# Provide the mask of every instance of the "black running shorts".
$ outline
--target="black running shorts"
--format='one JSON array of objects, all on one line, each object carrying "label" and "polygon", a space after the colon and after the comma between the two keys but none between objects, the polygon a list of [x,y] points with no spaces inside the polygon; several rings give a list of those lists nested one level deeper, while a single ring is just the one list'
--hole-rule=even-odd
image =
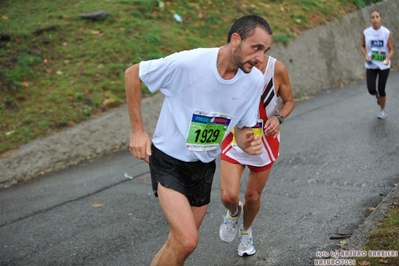
[{"label": "black running shorts", "polygon": [[155,196],[157,197],[157,189],[158,183],[167,188],[169,188],[184,194],[187,198],[191,206],[201,207],[210,203],[211,188],[216,167],[215,160],[208,163],[204,163],[200,161],[194,162],[185,162],[174,158],[164,153],[158,149],[152,144],[151,149],[152,154],[149,159],[149,163],[153,190]]}]

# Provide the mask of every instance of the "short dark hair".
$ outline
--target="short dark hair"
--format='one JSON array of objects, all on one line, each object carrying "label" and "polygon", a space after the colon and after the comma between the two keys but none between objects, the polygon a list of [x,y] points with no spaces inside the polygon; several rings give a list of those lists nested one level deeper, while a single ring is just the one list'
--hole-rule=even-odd
[{"label": "short dark hair", "polygon": [[379,10],[375,9],[370,12],[370,17],[371,15],[371,14],[375,12],[379,13],[380,17],[382,17],[381,12]]},{"label": "short dark hair", "polygon": [[230,43],[232,34],[237,32],[240,36],[242,40],[245,40],[248,36],[252,35],[255,30],[256,27],[260,27],[266,31],[271,35],[273,34],[272,30],[269,24],[266,20],[261,17],[257,15],[246,15],[236,20],[233,24],[228,34],[227,41],[227,43]]}]

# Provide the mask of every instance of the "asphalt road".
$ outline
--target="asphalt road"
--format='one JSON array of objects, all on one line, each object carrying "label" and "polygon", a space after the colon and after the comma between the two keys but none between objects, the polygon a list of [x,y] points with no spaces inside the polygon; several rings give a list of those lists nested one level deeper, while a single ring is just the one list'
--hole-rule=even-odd
[{"label": "asphalt road", "polygon": [[[225,213],[219,198],[219,178],[216,172],[212,193],[212,200],[200,231],[200,240],[198,248],[188,259],[186,265],[265,265],[269,266],[312,265],[317,251],[331,251],[339,247],[340,240],[330,238],[342,234],[351,234],[364,222],[372,207],[376,207],[399,181],[399,71],[390,73],[387,88],[387,119],[378,121],[377,116],[379,109],[374,98],[368,95],[364,80],[356,84],[324,91],[309,99],[298,102],[295,110],[282,126],[280,156],[274,167],[262,197],[262,208],[253,226],[254,235],[257,252],[254,256],[242,258],[237,255],[237,240],[228,244],[221,242],[218,237],[219,226]],[[166,239],[168,228],[156,198],[152,195],[148,165],[135,159],[126,150],[49,174],[9,188],[0,190],[0,265],[149,265],[152,258]],[[247,178],[243,178],[241,193]]]}]

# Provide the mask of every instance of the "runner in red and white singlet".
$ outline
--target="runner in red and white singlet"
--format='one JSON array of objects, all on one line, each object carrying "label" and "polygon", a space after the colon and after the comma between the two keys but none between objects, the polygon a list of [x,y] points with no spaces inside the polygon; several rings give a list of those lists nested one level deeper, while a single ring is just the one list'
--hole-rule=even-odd
[{"label": "runner in red and white singlet", "polygon": [[[287,70],[283,63],[269,56],[265,55],[265,59],[263,64],[257,67],[264,73],[265,85],[260,98],[259,107],[259,119],[257,125],[253,127],[253,133],[261,135],[263,146],[263,152],[259,155],[250,155],[242,150],[235,144],[234,133],[230,133],[222,142],[221,165],[220,171],[221,193],[221,198],[223,205],[227,208],[227,213],[220,227],[219,235],[222,241],[231,242],[239,230],[239,237],[238,256],[252,255],[256,252],[251,227],[260,208],[261,203],[260,198],[266,183],[274,162],[279,157],[280,135],[280,125],[289,114],[291,113],[295,106],[294,100]],[[239,200],[240,182],[242,174],[246,166],[250,169],[249,174],[248,182],[246,186],[244,204]],[[242,213],[243,219],[241,226],[239,226],[239,218]],[[279,96],[282,102],[281,109],[278,108],[279,104]]]}]

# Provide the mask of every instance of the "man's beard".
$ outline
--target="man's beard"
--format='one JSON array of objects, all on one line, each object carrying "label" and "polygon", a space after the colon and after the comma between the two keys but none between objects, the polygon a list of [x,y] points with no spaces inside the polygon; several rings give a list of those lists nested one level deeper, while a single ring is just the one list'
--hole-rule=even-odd
[{"label": "man's beard", "polygon": [[241,43],[234,52],[233,54],[233,58],[235,63],[237,67],[243,71],[243,72],[247,74],[251,72],[252,68],[250,70],[246,70],[244,67],[245,63],[248,63],[246,62],[242,62],[241,60],[241,56],[237,56],[237,54],[241,54]]},{"label": "man's beard", "polygon": [[240,63],[237,65],[239,69],[240,69],[246,74],[250,73],[252,69],[249,70],[249,71],[244,68],[244,64],[242,63]]}]

